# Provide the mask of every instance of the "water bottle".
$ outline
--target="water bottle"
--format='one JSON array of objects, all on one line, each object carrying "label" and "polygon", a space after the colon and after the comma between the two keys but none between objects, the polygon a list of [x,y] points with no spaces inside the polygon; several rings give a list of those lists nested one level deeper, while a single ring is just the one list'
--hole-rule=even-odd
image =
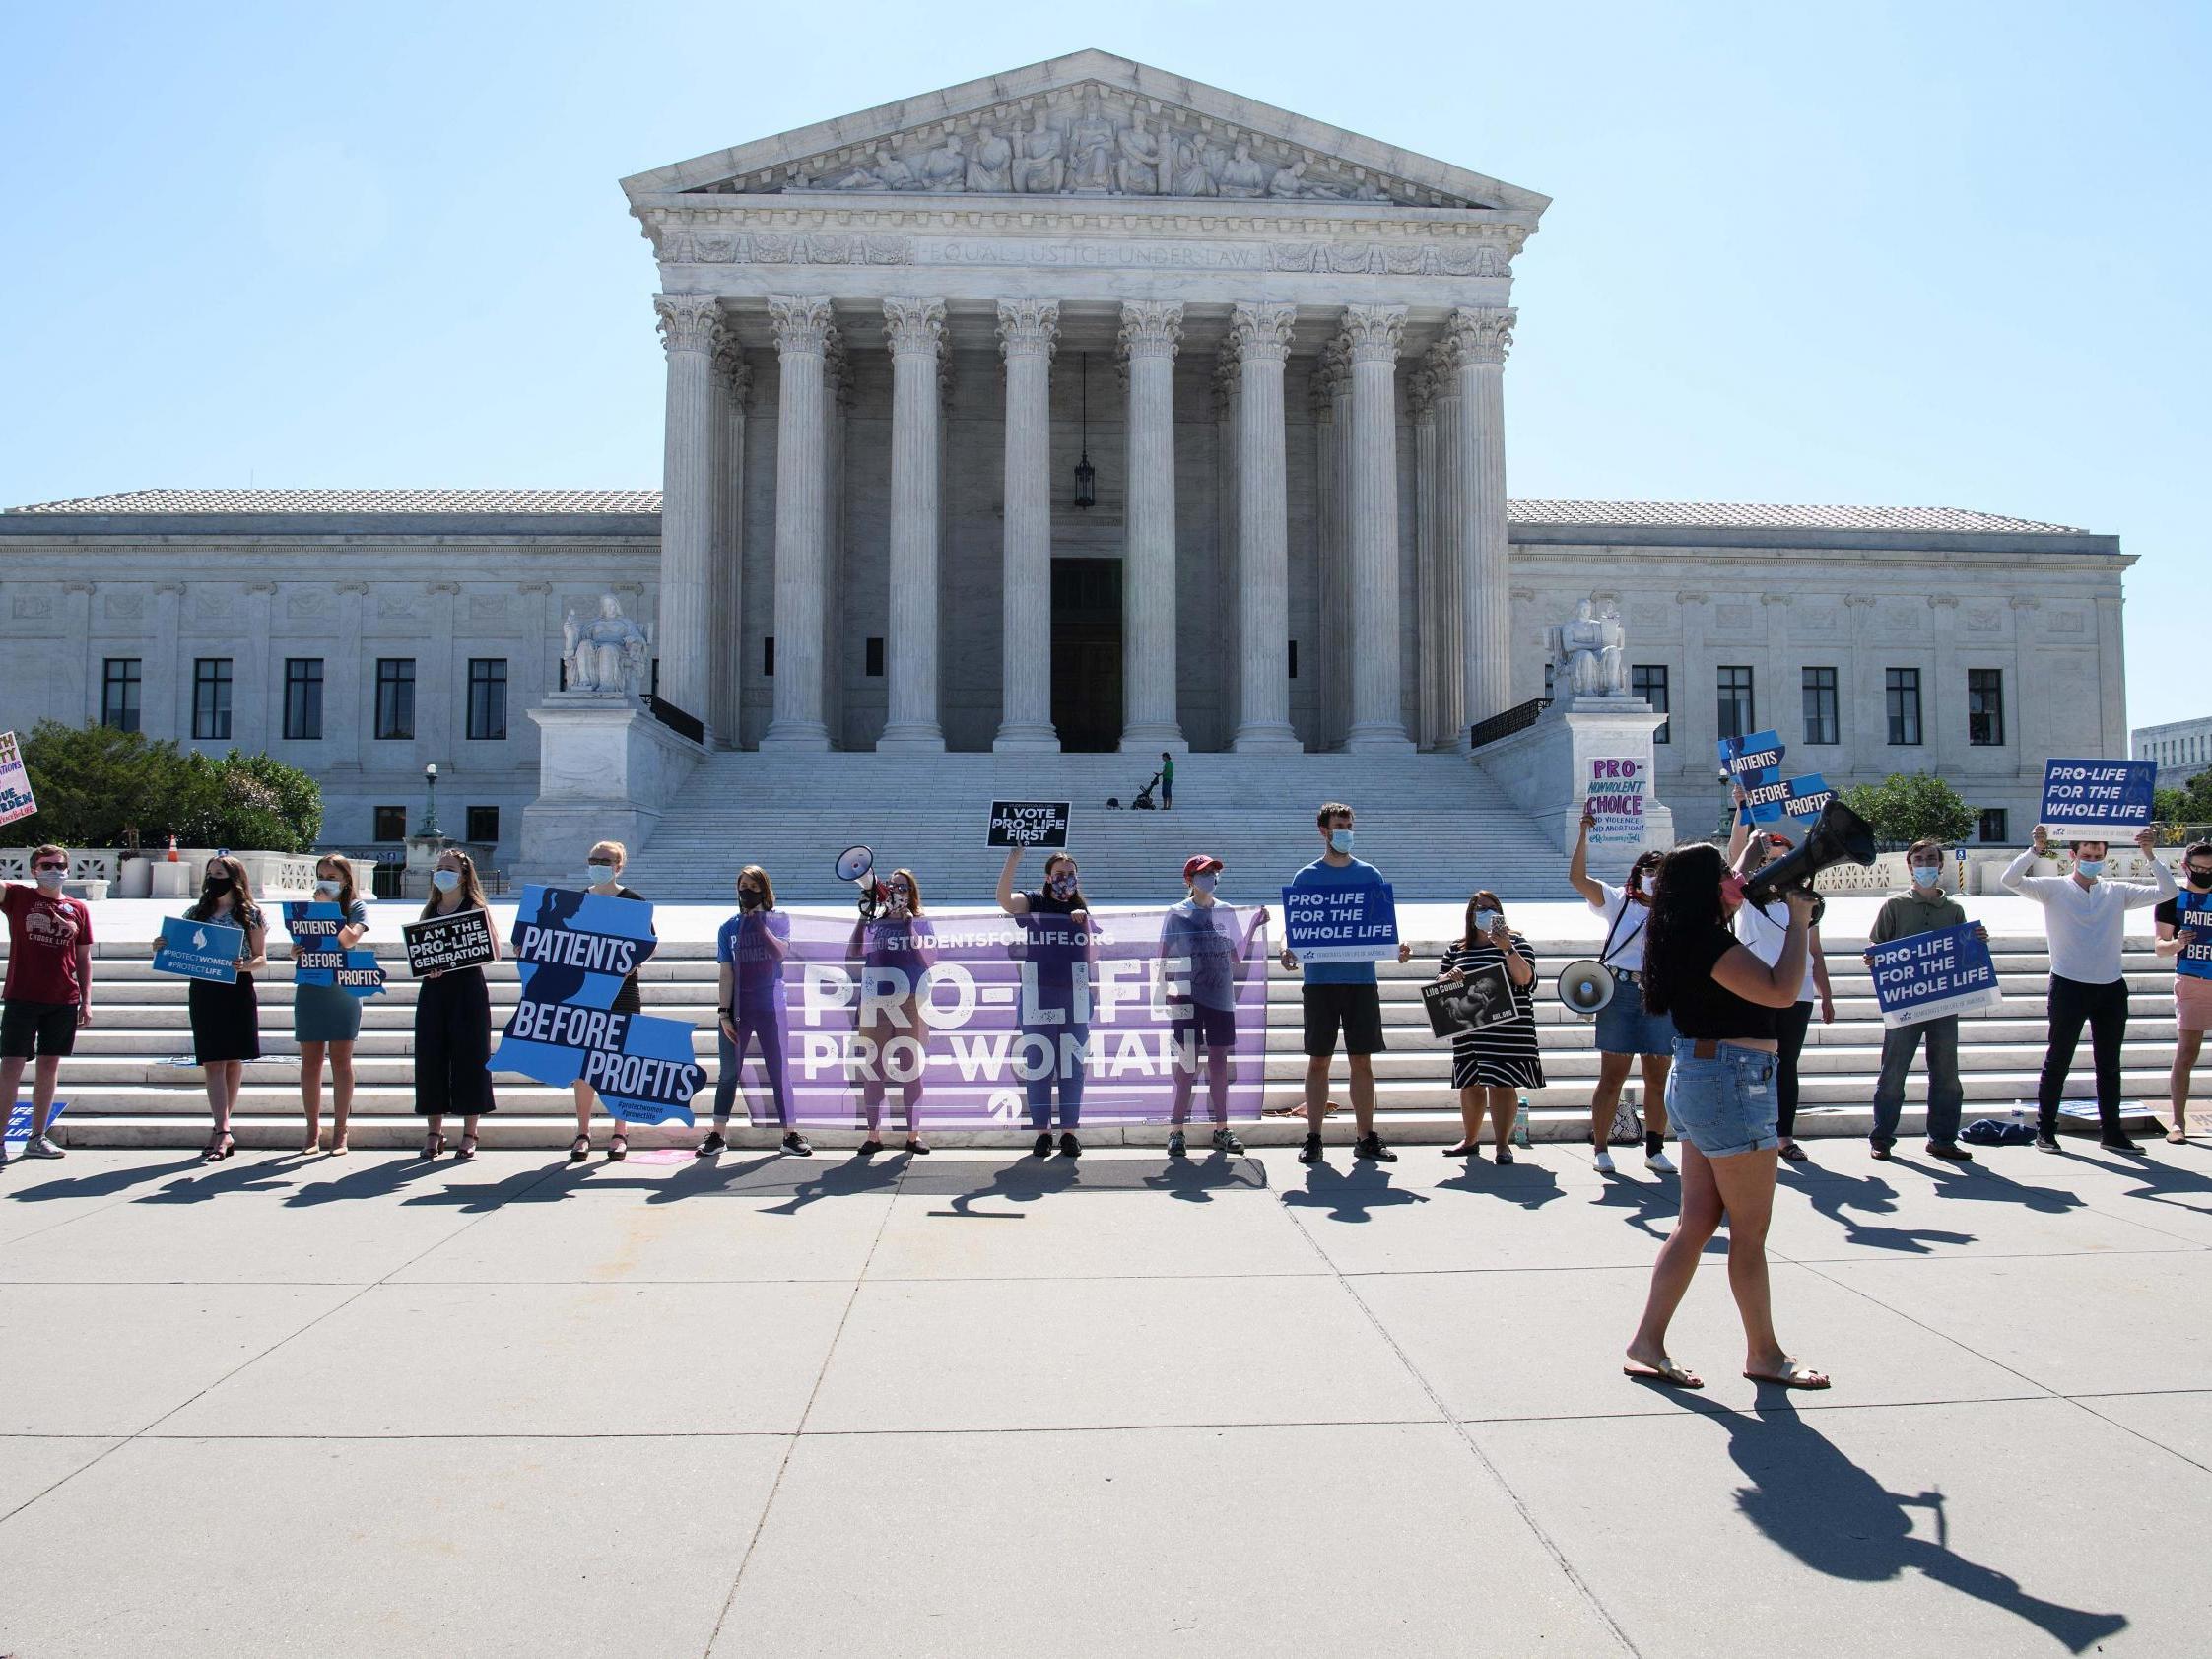
[{"label": "water bottle", "polygon": [[1511,1144],[1518,1149],[1528,1149],[1531,1145],[1528,1102],[1524,1096],[1519,1099],[1511,1136]]}]

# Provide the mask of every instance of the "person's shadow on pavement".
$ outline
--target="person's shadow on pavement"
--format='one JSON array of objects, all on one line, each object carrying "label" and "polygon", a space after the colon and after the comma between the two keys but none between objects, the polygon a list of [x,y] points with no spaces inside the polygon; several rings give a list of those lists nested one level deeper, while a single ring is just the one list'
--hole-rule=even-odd
[{"label": "person's shadow on pavement", "polygon": [[1430,1202],[1426,1194],[1394,1186],[1380,1166],[1362,1160],[1356,1162],[1350,1175],[1342,1173],[1326,1161],[1307,1165],[1306,1187],[1285,1189],[1281,1200],[1285,1205],[1325,1209],[1331,1221],[1367,1223],[1375,1209]]},{"label": "person's shadow on pavement", "polygon": [[[1736,1492],[1739,1509],[1772,1541],[1807,1566],[1833,1577],[1870,1583],[1888,1582],[1914,1568],[1942,1585],[2035,1625],[2077,1654],[2128,1626],[2127,1616],[2071,1608],[2031,1595],[2008,1573],[1967,1559],[1950,1550],[1943,1494],[1937,1490],[1909,1494],[1891,1493],[1814,1427],[1809,1415],[1764,1401],[1754,1415],[1730,1410],[1707,1414],[1728,1428],[1730,1456],[1753,1484]],[[1914,1535],[1909,1509],[1928,1509],[1937,1534],[1933,1540]]]},{"label": "person's shadow on pavement", "polygon": [[1843,1244],[1927,1255],[1931,1244],[1967,1245],[1976,1242],[1976,1234],[1929,1228],[1869,1224],[1858,1217],[1894,1214],[1898,1210],[1897,1189],[1879,1175],[1854,1176],[1826,1169],[1813,1176],[1801,1176],[1784,1165],[1777,1182],[1781,1187],[1801,1193],[1815,1212],[1836,1223],[1843,1231]]}]

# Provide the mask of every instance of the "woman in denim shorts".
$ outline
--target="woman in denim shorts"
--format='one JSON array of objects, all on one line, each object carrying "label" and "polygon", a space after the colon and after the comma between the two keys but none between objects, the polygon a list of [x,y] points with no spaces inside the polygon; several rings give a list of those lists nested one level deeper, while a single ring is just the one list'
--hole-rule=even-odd
[{"label": "woman in denim shorts", "polygon": [[1812,894],[1791,891],[1786,944],[1771,967],[1736,941],[1728,922],[1743,900],[1743,881],[1728,871],[1718,848],[1700,842],[1674,850],[1662,863],[1654,886],[1644,962],[1646,1003],[1655,1013],[1672,1015],[1676,1032],[1667,1095],[1669,1117],[1683,1143],[1681,1211],[1655,1264],[1642,1320],[1627,1352],[1626,1374],[1637,1379],[1692,1389],[1704,1386],[1699,1377],[1667,1357],[1665,1335],[1708,1242],[1725,1216],[1729,1228],[1729,1277],[1747,1337],[1746,1378],[1792,1388],[1826,1388],[1829,1378],[1803,1366],[1783,1351],[1774,1331],[1765,1246],[1776,1171],[1776,1012],[1795,1001],[1804,970]]}]

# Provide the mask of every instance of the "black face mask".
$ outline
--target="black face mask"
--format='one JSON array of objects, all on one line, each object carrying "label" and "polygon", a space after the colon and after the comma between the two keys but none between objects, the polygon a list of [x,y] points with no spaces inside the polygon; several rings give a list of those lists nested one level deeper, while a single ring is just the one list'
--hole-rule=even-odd
[{"label": "black face mask", "polygon": [[760,907],[763,901],[763,896],[757,890],[741,890],[738,896],[741,907],[748,910]]},{"label": "black face mask", "polygon": [[229,877],[210,876],[205,879],[202,892],[209,897],[220,897],[229,894],[233,887],[233,880]]},{"label": "black face mask", "polygon": [[2202,871],[2191,868],[2186,871],[2188,883],[2192,888],[2212,889],[2212,871]]}]

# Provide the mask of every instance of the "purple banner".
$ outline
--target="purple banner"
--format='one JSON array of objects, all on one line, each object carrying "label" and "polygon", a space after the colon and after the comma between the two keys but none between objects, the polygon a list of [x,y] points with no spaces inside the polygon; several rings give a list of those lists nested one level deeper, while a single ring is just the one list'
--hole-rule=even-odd
[{"label": "purple banner", "polygon": [[1081,924],[1067,915],[956,912],[859,922],[776,910],[774,932],[789,928],[785,951],[737,954],[735,995],[744,1107],[754,1122],[858,1128],[876,1117],[888,1128],[1010,1128],[1259,1117],[1262,1098],[1269,946],[1260,909],[1187,901],[1168,909],[1100,912]]}]

